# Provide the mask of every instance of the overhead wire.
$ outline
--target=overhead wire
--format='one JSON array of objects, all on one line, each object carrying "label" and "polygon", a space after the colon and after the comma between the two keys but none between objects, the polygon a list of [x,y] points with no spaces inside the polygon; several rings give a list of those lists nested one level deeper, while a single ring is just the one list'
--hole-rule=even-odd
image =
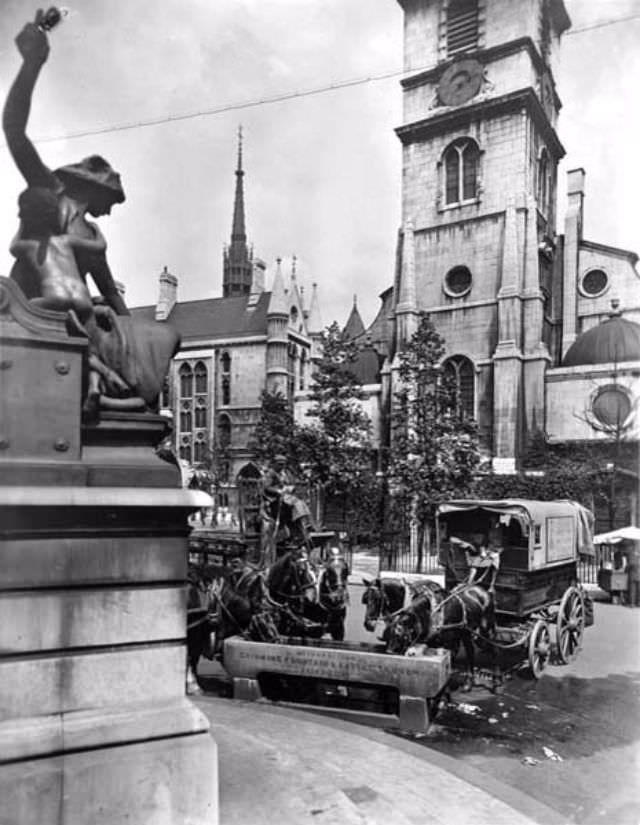
[{"label": "overhead wire", "polygon": [[[373,75],[341,81],[315,88],[282,93],[269,97],[221,105],[213,108],[128,123],[117,124],[58,135],[34,139],[33,143],[40,144],[75,139],[84,137],[131,130],[215,115],[303,98],[397,77],[405,73],[405,69],[397,69]],[[612,19],[568,31],[565,36],[574,35],[608,26],[640,19],[640,13],[621,18]],[[412,70],[411,74],[426,70],[430,65]]]}]

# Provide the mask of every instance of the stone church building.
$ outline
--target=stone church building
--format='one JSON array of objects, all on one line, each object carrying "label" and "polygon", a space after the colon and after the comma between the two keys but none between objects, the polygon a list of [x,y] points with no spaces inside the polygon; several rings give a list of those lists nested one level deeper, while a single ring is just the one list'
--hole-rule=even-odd
[{"label": "stone church building", "polygon": [[[355,337],[383,361],[376,380],[369,374],[370,398],[379,397],[383,420],[396,387],[397,354],[416,329],[420,312],[426,311],[446,344],[445,367],[457,377],[463,407],[478,421],[483,448],[495,471],[508,474],[520,469],[531,435],[543,431],[551,442],[611,442],[614,429],[630,456],[628,517],[638,519],[638,444],[640,437],[640,282],[636,253],[584,238],[585,173],[581,168],[570,171],[565,182],[558,181],[558,162],[566,155],[557,130],[561,101],[553,74],[562,36],[572,25],[562,0],[398,0],[404,12],[403,122],[396,130],[402,149],[402,214],[394,282],[381,296],[381,306],[375,321]],[[568,206],[562,227],[557,225],[556,204],[560,185],[567,186]]]},{"label": "stone church building", "polygon": [[178,279],[165,268],[159,278],[159,295],[156,305],[132,309],[132,315],[170,321],[179,332],[182,340],[180,351],[173,360],[162,398],[162,408],[174,421],[174,449],[185,467],[212,467],[217,477],[218,506],[237,509],[237,479],[242,477],[255,478],[259,471],[251,461],[248,443],[259,416],[263,389],[281,393],[292,401],[296,392],[304,391],[308,384],[323,327],[316,284],[307,305],[303,291],[297,284],[294,260],[286,279],[278,260],[270,292],[265,289],[266,264],[254,255],[246,235],[242,151],[242,139],[240,135],[231,238],[223,253],[222,296],[190,301],[177,301]]}]

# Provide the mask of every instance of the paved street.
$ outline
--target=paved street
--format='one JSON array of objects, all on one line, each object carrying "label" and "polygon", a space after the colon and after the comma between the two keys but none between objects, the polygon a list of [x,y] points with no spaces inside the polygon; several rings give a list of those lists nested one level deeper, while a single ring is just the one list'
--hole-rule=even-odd
[{"label": "paved street", "polygon": [[[638,825],[640,798],[640,611],[605,603],[595,603],[595,625],[586,631],[583,649],[571,665],[549,667],[538,683],[516,673],[506,683],[503,693],[495,696],[482,687],[467,693],[455,692],[450,706],[444,707],[427,737],[408,737],[420,746],[445,755],[486,775],[488,781],[497,780],[521,791],[559,813],[568,822],[589,825]],[[350,585],[351,600],[347,622],[347,639],[354,641],[374,641],[376,637],[363,629],[362,585]],[[216,673],[216,667],[204,662],[200,673]],[[388,737],[402,741],[400,734],[389,733]]]},{"label": "paved street", "polygon": [[[469,693],[454,693],[452,705],[443,710],[428,736],[420,740],[423,745],[456,758],[527,793],[561,813],[568,822],[615,825],[637,825],[640,819],[640,611],[605,603],[595,603],[595,624],[585,632],[584,647],[571,665],[549,667],[538,683],[516,674],[506,683],[503,695],[494,696],[481,687]],[[360,587],[354,586],[347,636],[360,640],[376,638],[361,627]]]}]

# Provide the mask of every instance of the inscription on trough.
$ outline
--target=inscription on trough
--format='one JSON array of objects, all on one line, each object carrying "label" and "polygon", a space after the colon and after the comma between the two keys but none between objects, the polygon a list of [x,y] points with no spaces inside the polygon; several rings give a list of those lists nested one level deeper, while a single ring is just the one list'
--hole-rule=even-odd
[{"label": "inscription on trough", "polygon": [[256,678],[261,673],[267,672],[397,687],[401,694],[416,696],[434,696],[449,678],[450,668],[449,652],[437,649],[422,657],[408,657],[372,652],[252,642],[235,637],[225,640],[224,661],[225,668],[232,677]]}]

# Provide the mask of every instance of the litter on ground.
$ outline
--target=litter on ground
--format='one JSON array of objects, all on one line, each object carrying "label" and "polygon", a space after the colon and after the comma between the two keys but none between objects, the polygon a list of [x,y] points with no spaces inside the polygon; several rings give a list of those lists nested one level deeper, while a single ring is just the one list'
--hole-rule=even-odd
[{"label": "litter on ground", "polygon": [[543,745],[542,750],[546,758],[555,761],[563,761],[562,757],[550,748]]}]

